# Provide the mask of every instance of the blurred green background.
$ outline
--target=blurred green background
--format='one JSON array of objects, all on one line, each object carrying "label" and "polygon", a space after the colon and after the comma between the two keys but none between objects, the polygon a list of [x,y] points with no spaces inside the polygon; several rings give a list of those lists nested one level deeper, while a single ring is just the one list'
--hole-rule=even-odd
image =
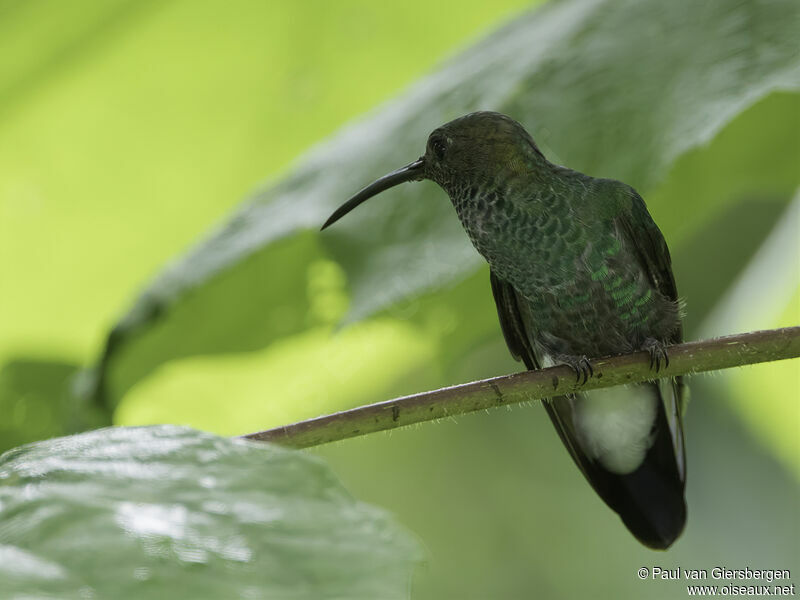
[{"label": "blurred green background", "polygon": [[[444,195],[428,183],[403,187],[323,236],[314,231],[333,207],[371,179],[418,156],[428,131],[448,119],[478,108],[502,110],[523,121],[551,159],[596,175],[621,178],[640,189],[671,247],[679,292],[687,299],[687,339],[800,323],[800,199],[800,50],[797,45],[798,9],[793,2],[724,2],[702,7],[689,2],[559,2],[535,12],[522,0],[380,3],[350,0],[340,2],[0,0],[0,415],[0,449],[101,424],[181,423],[227,435],[245,433],[389,397],[517,370],[501,339],[484,266],[469,246]],[[680,584],[637,580],[638,566],[800,568],[800,371],[793,360],[694,379],[687,420],[689,525],[673,550],[660,555],[640,547],[585,483],[538,406],[480,414],[316,448],[358,498],[386,507],[421,538],[429,557],[413,583],[416,598],[524,598],[536,590],[543,597],[676,597]]]}]

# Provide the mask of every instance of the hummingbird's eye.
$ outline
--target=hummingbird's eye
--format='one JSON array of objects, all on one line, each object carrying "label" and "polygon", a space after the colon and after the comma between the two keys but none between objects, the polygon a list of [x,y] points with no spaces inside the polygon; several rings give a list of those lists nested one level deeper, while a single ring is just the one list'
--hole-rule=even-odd
[{"label": "hummingbird's eye", "polygon": [[446,148],[446,144],[443,139],[437,138],[431,141],[431,148],[433,152],[438,160],[443,160]]}]

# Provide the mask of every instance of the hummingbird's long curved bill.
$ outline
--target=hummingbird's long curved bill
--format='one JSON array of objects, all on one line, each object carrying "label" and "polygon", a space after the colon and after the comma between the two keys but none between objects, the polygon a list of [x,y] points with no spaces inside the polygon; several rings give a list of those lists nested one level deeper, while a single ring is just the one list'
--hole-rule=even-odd
[{"label": "hummingbird's long curved bill", "polygon": [[419,159],[388,174],[378,179],[361,190],[348,200],[333,213],[322,226],[321,230],[325,229],[365,201],[381,192],[404,182],[420,180],[424,178],[424,157],[420,157]]}]

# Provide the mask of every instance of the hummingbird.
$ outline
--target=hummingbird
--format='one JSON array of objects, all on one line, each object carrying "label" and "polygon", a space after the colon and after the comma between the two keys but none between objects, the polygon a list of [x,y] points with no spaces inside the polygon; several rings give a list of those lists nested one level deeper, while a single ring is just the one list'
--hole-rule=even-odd
[{"label": "hummingbird", "polygon": [[[670,361],[666,346],[683,341],[681,308],[665,239],[650,215],[641,196],[629,185],[612,179],[596,178],[550,162],[520,123],[498,112],[482,111],[468,114],[436,128],[430,135],[422,157],[374,181],[340,206],[321,228],[325,229],[372,196],[404,182],[431,180],[447,193],[472,244],[489,264],[491,287],[504,339],[513,357],[531,370],[559,364],[569,365],[575,372],[577,388],[595,374],[590,358],[647,350],[650,354],[654,374]],[[681,378],[655,378],[651,381],[559,396],[544,401],[544,406],[570,456],[593,488],[640,542],[653,549],[667,549],[681,533],[686,521],[684,439],[682,417],[688,392]]]}]

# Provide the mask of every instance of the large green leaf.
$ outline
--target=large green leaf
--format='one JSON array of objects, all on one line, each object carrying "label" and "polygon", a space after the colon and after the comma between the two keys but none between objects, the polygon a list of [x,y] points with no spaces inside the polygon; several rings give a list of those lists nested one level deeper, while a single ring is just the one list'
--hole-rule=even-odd
[{"label": "large green leaf", "polygon": [[[709,141],[741,112],[776,90],[795,91],[800,87],[798,12],[792,0],[729,3],[580,1],[553,3],[510,23],[412,87],[407,93],[313,149],[284,180],[263,190],[243,205],[230,220],[154,280],[112,332],[94,383],[114,401],[159,364],[179,356],[251,349],[301,329],[307,300],[298,301],[295,291],[307,276],[302,266],[324,254],[343,264],[352,296],[349,319],[360,318],[428,292],[449,288],[482,267],[440,190],[430,183],[404,186],[360,209],[323,237],[301,232],[316,229],[335,206],[369,180],[420,155],[428,132],[442,122],[469,111],[486,108],[507,112],[524,123],[552,159],[593,174],[623,179],[655,197],[650,207],[656,216],[687,211],[682,219],[665,218],[667,238],[696,212],[699,223],[750,188],[769,164],[769,197],[786,198],[798,182],[796,136],[785,123],[796,117],[797,94],[787,94],[749,128],[769,132],[735,153],[739,185],[729,188],[730,172],[718,169],[702,190],[714,203],[692,195],[679,180],[661,196],[655,191],[680,156]],[[203,315],[225,315],[219,322],[208,322]],[[710,163],[723,167],[725,152]]]},{"label": "large green leaf", "polygon": [[[90,363],[127,300],[175,254],[186,250],[199,235],[228,212],[257,181],[284,171],[291,160],[312,143],[407,85],[452,49],[527,4],[527,0],[463,0],[459,12],[421,0],[407,0],[403,11],[368,0],[343,0],[336,2],[250,1],[228,4],[213,0],[182,2],[154,0],[35,0],[0,0],[0,316],[0,371],[21,361],[51,363],[54,358],[80,367]],[[241,345],[248,327],[228,327],[237,310],[226,308],[192,315],[206,324],[183,329],[179,337],[195,353],[198,336],[188,335],[191,330],[220,339],[224,333]],[[293,268],[316,249],[297,244],[298,259],[270,265],[272,276],[302,296],[310,284],[302,267],[299,287],[292,287]],[[277,305],[258,277],[238,290],[242,297],[271,308]],[[38,397],[42,382],[37,379],[35,390],[0,384],[0,393],[13,392],[0,405],[22,407],[28,397]],[[267,334],[282,336],[286,325],[304,326],[305,313],[298,322],[277,310],[268,311]],[[0,438],[0,450],[39,438],[46,428],[32,422],[28,434]],[[57,423],[44,437],[67,433]],[[165,355],[180,351],[174,337]],[[220,324],[216,332],[205,333],[212,321]],[[41,369],[56,382],[58,371]]]},{"label": "large green leaf", "polygon": [[354,500],[319,459],[278,447],[228,439],[172,426],[144,428],[115,428],[23,446],[0,456],[0,596],[4,598],[265,598],[388,598],[407,598],[411,567],[421,555],[416,542],[382,511]]}]

